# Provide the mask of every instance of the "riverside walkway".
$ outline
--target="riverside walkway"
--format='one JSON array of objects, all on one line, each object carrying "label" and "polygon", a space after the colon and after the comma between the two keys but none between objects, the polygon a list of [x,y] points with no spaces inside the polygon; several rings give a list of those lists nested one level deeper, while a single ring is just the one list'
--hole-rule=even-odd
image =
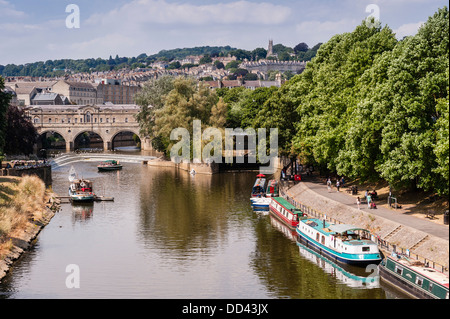
[{"label": "riverside walkway", "polygon": [[[361,211],[367,212],[373,215],[378,216],[421,231],[430,235],[438,237],[449,241],[449,226],[436,223],[429,220],[420,218],[410,215],[402,210],[398,209],[396,210],[385,207],[378,204],[377,209],[369,209],[366,204],[361,204]],[[310,189],[320,195],[345,205],[352,208],[357,208],[355,197],[348,194],[343,190],[338,193],[335,187],[329,192],[325,183],[312,178],[310,179],[306,178],[302,183]],[[364,193],[360,197],[364,197]]]}]

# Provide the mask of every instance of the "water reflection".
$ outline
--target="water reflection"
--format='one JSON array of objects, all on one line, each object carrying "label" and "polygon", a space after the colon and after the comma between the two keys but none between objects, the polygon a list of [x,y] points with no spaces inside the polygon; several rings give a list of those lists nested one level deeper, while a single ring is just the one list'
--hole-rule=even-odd
[{"label": "water reflection", "polygon": [[[74,163],[76,170],[86,178],[92,180],[96,194],[115,198],[114,202],[97,202],[90,206],[63,205],[62,209],[39,235],[36,245],[15,265],[14,270],[0,285],[0,293],[9,298],[227,298],[296,298],[300,299],[319,298],[353,298],[370,299],[385,298],[384,290],[379,288],[367,289],[354,289],[301,255],[292,232],[287,232],[268,215],[253,212],[249,199],[250,191],[255,179],[255,173],[231,173],[215,175],[191,175],[187,172],[136,164],[126,164],[121,172],[99,173],[94,162]],[[69,166],[53,170],[53,189],[57,194],[67,195]],[[80,265],[81,273],[81,290],[66,289],[66,268],[70,264]]]},{"label": "water reflection", "polygon": [[325,273],[327,273],[338,279],[342,283],[352,288],[363,289],[367,289],[380,288],[380,277],[378,273],[376,264],[374,268],[369,267],[367,268],[363,268],[348,266],[341,266],[333,262],[326,257],[305,246],[300,240],[297,240],[300,255],[323,269]]},{"label": "water reflection", "polygon": [[87,222],[93,217],[94,203],[74,203],[73,202],[72,207],[74,222]]}]

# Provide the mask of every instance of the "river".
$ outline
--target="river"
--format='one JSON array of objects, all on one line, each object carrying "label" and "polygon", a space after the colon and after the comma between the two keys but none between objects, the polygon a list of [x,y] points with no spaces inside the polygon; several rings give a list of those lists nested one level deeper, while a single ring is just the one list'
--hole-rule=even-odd
[{"label": "river", "polygon": [[[93,180],[96,194],[115,197],[115,202],[99,202],[89,206],[74,206],[66,203],[41,233],[32,249],[24,254],[0,285],[0,299],[87,299],[91,298],[152,299],[285,299],[371,299],[402,298],[381,283],[363,284],[361,279],[372,274],[364,271],[356,277],[344,270],[330,266],[326,260],[304,249],[293,236],[267,214],[254,212],[250,206],[249,195],[256,173],[228,173],[211,176],[191,175],[186,172],[135,164],[124,164],[124,170],[116,172],[98,173],[95,162],[78,162],[73,165],[80,176]],[[67,195],[69,165],[53,170],[53,190],[60,195]],[[66,281],[75,273],[80,288],[70,288]]]}]

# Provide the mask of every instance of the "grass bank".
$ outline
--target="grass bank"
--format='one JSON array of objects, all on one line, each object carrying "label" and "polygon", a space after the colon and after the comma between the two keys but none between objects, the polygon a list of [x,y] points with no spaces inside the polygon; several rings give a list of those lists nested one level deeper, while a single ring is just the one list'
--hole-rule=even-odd
[{"label": "grass bank", "polygon": [[46,203],[49,197],[44,184],[38,177],[32,176],[25,176],[20,178],[16,177],[4,177],[0,178],[0,261],[10,252],[13,247],[13,238],[20,238],[21,233],[28,227],[30,223],[41,220],[47,212]]}]

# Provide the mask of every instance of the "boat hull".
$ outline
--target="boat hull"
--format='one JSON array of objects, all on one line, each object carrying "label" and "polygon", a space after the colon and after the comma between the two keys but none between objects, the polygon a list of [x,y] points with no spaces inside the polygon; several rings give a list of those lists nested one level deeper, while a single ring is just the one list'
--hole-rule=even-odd
[{"label": "boat hull", "polygon": [[[376,257],[377,254],[368,254],[362,255],[358,254],[348,254],[340,253],[336,252],[329,248],[319,243],[313,239],[308,236],[304,234],[297,228],[297,234],[300,240],[308,247],[310,247],[322,254],[325,255],[333,260],[344,264],[356,266],[366,266],[372,264],[378,265],[381,261],[381,258]],[[363,256],[363,260],[361,257],[359,256]]]},{"label": "boat hull", "polygon": [[[277,208],[271,203],[269,206],[269,210],[272,215],[283,223],[290,228],[290,229],[295,231],[295,230],[298,225],[299,221],[295,219],[294,218],[293,214],[291,214],[290,210],[287,209],[283,207],[282,208],[280,204],[278,208]],[[285,209],[284,210],[286,214],[284,214],[279,210]]]},{"label": "boat hull", "polygon": [[98,171],[103,172],[111,171],[115,171],[122,170],[123,167],[122,166],[118,166],[116,167],[98,167]]},{"label": "boat hull", "polygon": [[448,299],[449,294],[448,287],[448,275],[426,266],[420,263],[415,265],[406,257],[399,258],[388,256],[378,267],[382,280],[400,290],[412,298],[423,299]]},{"label": "boat hull", "polygon": [[77,203],[93,203],[95,198],[94,196],[85,196],[75,195],[71,195],[70,198],[72,202]]}]

